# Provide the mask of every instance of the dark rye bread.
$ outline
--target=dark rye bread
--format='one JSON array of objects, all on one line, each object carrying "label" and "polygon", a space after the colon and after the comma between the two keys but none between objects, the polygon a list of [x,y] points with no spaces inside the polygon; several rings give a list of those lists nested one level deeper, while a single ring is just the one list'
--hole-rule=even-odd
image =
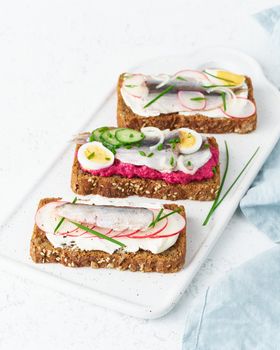
[{"label": "dark rye bread", "polygon": [[[56,248],[51,244],[42,230],[41,231],[35,223],[30,246],[30,253],[32,260],[36,263],[59,263],[69,267],[82,267],[103,268],[113,268],[121,270],[168,273],[180,271],[185,263],[186,251],[186,227],[180,234],[175,244],[167,250],[159,254],[154,254],[148,251],[141,250],[135,253],[129,253],[119,250],[112,254],[101,251],[87,251],[76,248],[65,247]],[[173,210],[180,208],[180,214],[185,217],[184,207],[171,204],[173,205],[164,205],[165,208]],[[38,209],[49,202],[61,199],[59,198],[46,198],[39,201]]]},{"label": "dark rye bread", "polygon": [[[210,118],[198,113],[188,116],[181,115],[177,113],[162,114],[154,117],[143,117],[136,114],[125,103],[122,97],[120,89],[121,89],[123,78],[123,73],[119,79],[117,90],[118,99],[117,108],[117,121],[119,127],[126,127],[139,130],[143,127],[150,126],[156,127],[163,130],[166,129],[171,129],[171,130],[183,127],[187,127],[202,133],[248,133],[256,129],[257,121],[257,113],[247,118],[228,118],[224,117],[218,118]],[[246,82],[249,88],[248,91],[248,96],[251,101],[255,103],[253,92],[253,86],[250,78],[246,76]]]},{"label": "dark rye bread", "polygon": [[[74,192],[80,195],[98,194],[99,195],[112,198],[122,198],[135,195],[140,196],[168,200],[181,200],[186,199],[206,201],[215,199],[218,190],[220,185],[220,170],[219,163],[216,167],[216,172],[212,178],[200,181],[194,181],[187,184],[170,184],[162,180],[158,180],[138,178],[128,178],[116,175],[108,177],[96,176],[85,171],[81,168],[77,158],[77,152],[80,146],[77,144],[72,170],[71,187]],[[215,138],[209,136],[208,141],[211,146],[218,148]]]}]

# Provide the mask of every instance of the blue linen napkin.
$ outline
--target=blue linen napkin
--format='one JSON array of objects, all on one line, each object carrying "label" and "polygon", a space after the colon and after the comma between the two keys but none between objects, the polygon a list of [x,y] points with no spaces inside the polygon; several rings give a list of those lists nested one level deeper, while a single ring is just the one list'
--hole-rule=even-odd
[{"label": "blue linen napkin", "polygon": [[[280,349],[280,246],[276,245],[275,247],[261,254],[230,272],[214,285],[208,288],[205,294],[189,312],[184,336],[182,350],[278,350]],[[246,217],[275,242],[280,242],[280,140],[256,178],[252,186],[240,203],[241,209]],[[280,5],[255,15],[255,17],[272,36],[273,47],[280,52]],[[280,68],[279,76],[276,82],[280,88]]]},{"label": "blue linen napkin", "polygon": [[270,350],[276,350],[280,348],[280,248],[278,245],[268,251],[259,255],[255,258],[235,269],[224,277],[216,284],[208,289],[204,298],[201,298],[196,306],[189,311],[185,334],[183,340],[183,350]]}]

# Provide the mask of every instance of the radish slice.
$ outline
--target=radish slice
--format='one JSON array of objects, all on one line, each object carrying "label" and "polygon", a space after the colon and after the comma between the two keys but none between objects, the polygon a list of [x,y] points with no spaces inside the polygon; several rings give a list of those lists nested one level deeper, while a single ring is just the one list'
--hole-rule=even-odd
[{"label": "radish slice", "polygon": [[[111,237],[110,235],[113,230],[112,229],[104,228],[96,226],[91,226],[89,228],[99,233],[100,233],[109,237]],[[85,231],[84,232],[82,236],[84,237],[82,238],[99,238],[99,237],[89,232]],[[86,224],[85,226],[87,226]]]},{"label": "radish slice", "polygon": [[[185,228],[186,222],[183,216],[182,216],[178,213],[177,213],[170,215],[168,218],[168,224],[160,233],[150,237],[152,239],[170,237],[178,234]],[[165,212],[171,212],[170,210],[166,210]]]},{"label": "radish slice", "polygon": [[251,116],[256,113],[256,108],[255,104],[251,101],[245,98],[241,97],[237,97],[231,101],[232,102],[227,105],[227,107],[225,111],[222,107],[221,110],[227,117],[234,118],[247,118]]},{"label": "radish slice", "polygon": [[206,97],[206,103],[205,110],[210,110],[219,108],[223,105],[223,101],[221,96],[216,95],[210,96],[210,95]]},{"label": "radish slice", "polygon": [[166,218],[158,222],[154,228],[151,228],[144,231],[139,231],[138,233],[130,235],[129,238],[137,239],[138,238],[150,238],[160,233],[167,227],[168,223],[168,219]]},{"label": "radish slice", "polygon": [[[54,231],[61,219],[61,217],[56,214],[55,209],[56,207],[65,203],[67,203],[63,201],[55,201],[46,204],[37,211],[35,218],[36,225],[43,231],[47,233],[54,233]],[[77,230],[77,226],[73,224],[67,220],[64,220],[62,224],[57,231],[56,234],[61,235],[66,235]]]},{"label": "radish slice", "polygon": [[83,229],[77,228],[75,228],[77,229],[73,231],[66,234],[65,235],[65,236],[70,237],[79,237],[83,235],[85,231]]},{"label": "radish slice", "polygon": [[135,231],[129,230],[124,230],[122,231],[113,231],[114,233],[115,234],[111,236],[114,237],[119,237],[117,238],[124,237],[130,237],[130,236],[139,232],[141,231],[139,230],[133,230]]},{"label": "radish slice", "polygon": [[155,80],[159,81],[159,84],[155,87],[158,89],[164,86],[169,83],[172,77],[170,75],[166,74],[159,74],[157,75],[151,75],[151,78]]},{"label": "radish slice", "polygon": [[[178,94],[178,98],[183,107],[185,107],[188,109],[193,111],[198,110],[204,110],[206,105],[206,102],[205,97],[201,92],[193,91],[179,91]],[[202,99],[204,100],[192,100],[197,98]]]},{"label": "radish slice", "polygon": [[199,71],[193,70],[182,70],[174,74],[173,80],[174,79],[176,79],[179,77],[186,79],[186,81],[193,81],[201,83],[209,83],[209,79],[206,74],[203,73]]},{"label": "radish slice", "polygon": [[138,98],[143,98],[147,96],[149,92],[149,91],[146,85],[146,78],[144,75],[140,74],[137,74],[130,76],[123,81],[123,85],[122,86],[127,93],[132,96]]}]

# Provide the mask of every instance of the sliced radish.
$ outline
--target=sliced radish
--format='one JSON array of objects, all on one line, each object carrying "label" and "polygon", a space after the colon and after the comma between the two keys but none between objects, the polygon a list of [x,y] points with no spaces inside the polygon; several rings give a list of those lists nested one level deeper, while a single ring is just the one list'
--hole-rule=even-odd
[{"label": "sliced radish", "polygon": [[[73,231],[66,234],[65,235],[65,236],[70,237],[79,237],[83,235],[85,231],[83,229],[77,228],[75,228],[77,229]],[[62,235],[61,233],[60,235]]]},{"label": "sliced radish", "polygon": [[232,102],[227,105],[227,107],[225,111],[222,107],[221,109],[224,114],[228,117],[233,118],[247,118],[251,116],[256,113],[256,108],[255,104],[251,101],[245,98],[241,97],[237,97],[231,101]]},{"label": "sliced radish", "polygon": [[112,231],[116,234],[111,237],[119,237],[117,238],[124,237],[122,238],[126,237],[129,237],[134,234],[138,233],[141,230],[130,230],[126,229],[128,230],[118,231]]},{"label": "sliced radish", "polygon": [[205,74],[200,71],[192,70],[188,70],[182,70],[176,73],[175,74],[173,78],[173,79],[177,79],[179,77],[186,79],[186,81],[193,81],[201,83],[208,83],[209,81],[209,79],[206,74]]},{"label": "sliced radish", "polygon": [[167,227],[168,223],[168,219],[166,218],[157,223],[154,228],[151,228],[143,231],[139,231],[138,233],[130,235],[129,238],[137,239],[138,238],[150,238],[160,233]]},{"label": "sliced radish", "polygon": [[[65,203],[67,203],[63,201],[55,201],[46,204],[37,211],[35,218],[36,225],[43,231],[47,233],[54,233],[54,231],[61,219],[61,217],[56,214],[55,209],[56,207]],[[62,235],[66,235],[77,230],[77,226],[66,220],[65,219],[57,231],[56,234]]]},{"label": "sliced radish", "polygon": [[207,95],[206,99],[206,103],[205,110],[210,110],[219,108],[223,105],[223,101],[221,96],[217,95]]},{"label": "sliced radish", "polygon": [[[179,214],[180,213],[176,213],[171,215],[168,217],[168,224],[160,233],[150,237],[152,239],[170,237],[179,234],[185,227],[186,223],[184,217]],[[167,209],[167,213],[172,211],[168,210]]]},{"label": "sliced radish", "polygon": [[[113,231],[112,229],[104,228],[96,226],[91,226],[90,229],[107,236],[110,237],[110,235]],[[84,230],[83,237],[84,238],[100,238],[97,236],[96,235]],[[85,226],[87,226],[86,224]]]},{"label": "sliced radish", "polygon": [[143,98],[147,96],[149,92],[149,91],[146,85],[146,78],[144,75],[140,74],[135,74],[131,76],[130,76],[123,81],[123,85],[122,86],[127,93],[132,96],[138,98]]},{"label": "sliced radish", "polygon": [[[206,105],[206,102],[205,97],[201,92],[193,91],[179,91],[178,94],[178,98],[183,107],[185,107],[190,110],[192,111],[199,110],[204,110]],[[199,98],[197,99],[204,99],[202,100],[193,100],[195,99]]]}]

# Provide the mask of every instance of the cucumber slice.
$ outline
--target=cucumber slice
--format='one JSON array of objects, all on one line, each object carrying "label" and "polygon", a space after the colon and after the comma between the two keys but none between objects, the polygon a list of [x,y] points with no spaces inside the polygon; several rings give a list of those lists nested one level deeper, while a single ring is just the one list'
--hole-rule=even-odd
[{"label": "cucumber slice", "polygon": [[122,128],[124,129],[117,129],[115,133],[115,136],[118,141],[122,144],[131,144],[136,143],[140,141],[144,138],[144,134],[136,130],[127,128]]},{"label": "cucumber slice", "polygon": [[99,141],[100,143],[101,139],[101,134],[105,131],[109,130],[109,127],[102,127],[98,128],[92,131],[92,133],[89,139],[90,142],[95,141]]},{"label": "cucumber slice", "polygon": [[122,128],[118,128],[114,129],[110,129],[105,131],[100,135],[101,141],[107,144],[111,145],[115,147],[117,147],[121,145],[121,143],[116,137],[116,132],[120,130],[122,130]]}]

